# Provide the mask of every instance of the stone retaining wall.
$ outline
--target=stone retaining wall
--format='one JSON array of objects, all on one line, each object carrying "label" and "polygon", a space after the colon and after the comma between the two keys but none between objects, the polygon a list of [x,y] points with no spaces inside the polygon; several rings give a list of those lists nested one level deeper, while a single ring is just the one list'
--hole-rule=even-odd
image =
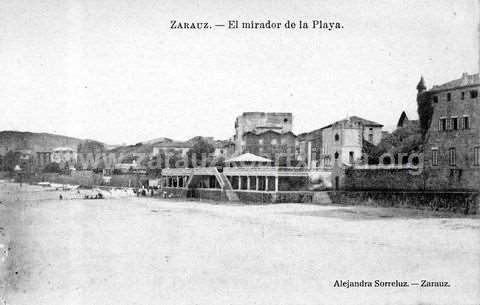
[{"label": "stone retaining wall", "polygon": [[355,205],[362,205],[388,207],[405,207],[421,209],[428,209],[438,211],[450,211],[455,213],[470,214],[476,214],[480,213],[479,194],[474,192],[441,192],[391,191],[329,191],[328,194],[332,202],[336,204]]}]

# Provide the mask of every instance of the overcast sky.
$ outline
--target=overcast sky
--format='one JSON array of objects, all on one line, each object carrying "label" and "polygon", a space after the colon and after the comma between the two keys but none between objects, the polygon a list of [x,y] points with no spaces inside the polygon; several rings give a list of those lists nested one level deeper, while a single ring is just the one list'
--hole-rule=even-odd
[{"label": "overcast sky", "polygon": [[[349,115],[357,115],[390,126],[395,125],[401,111],[416,115],[416,85],[422,73],[429,87],[460,77],[462,72],[478,73],[478,0],[406,1],[277,1],[271,0],[237,1],[69,0],[50,1],[24,0],[1,0],[0,6],[0,129],[55,133],[83,138],[92,138],[112,144],[137,142],[164,136],[182,140],[196,135],[213,136],[224,140],[234,134],[234,118],[243,112],[252,111],[292,112],[295,134],[316,129]],[[340,31],[304,30],[231,30],[224,28],[205,30],[170,30],[171,19],[183,21],[206,21],[214,24],[225,23],[230,19],[280,22],[317,19],[342,22],[344,28]]]}]

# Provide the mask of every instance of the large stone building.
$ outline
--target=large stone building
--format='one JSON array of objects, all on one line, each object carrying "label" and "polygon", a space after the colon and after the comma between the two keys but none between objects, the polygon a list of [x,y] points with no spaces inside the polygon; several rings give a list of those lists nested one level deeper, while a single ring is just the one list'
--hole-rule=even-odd
[{"label": "large stone building", "polygon": [[340,164],[352,164],[359,160],[362,156],[362,150],[365,140],[376,146],[382,139],[382,131],[383,125],[378,123],[355,116],[351,116],[344,119],[308,133],[302,134],[299,140],[299,147],[300,155],[307,164],[308,167],[331,167],[337,162]]},{"label": "large stone building", "polygon": [[249,112],[245,112],[235,120],[235,133],[233,140],[235,147],[235,154],[238,155],[247,152],[267,157],[273,159],[283,156],[295,160],[296,135],[292,133],[292,129],[293,117],[291,113],[281,113]]},{"label": "large stone building", "polygon": [[479,161],[480,145],[480,107],[479,103],[480,79],[479,74],[469,75],[465,72],[460,78],[432,88],[427,91],[422,77],[417,87],[419,96],[427,96],[433,108],[430,127],[427,132],[424,153],[424,161],[428,187],[435,189],[469,189],[480,190],[480,165]]},{"label": "large stone building", "polygon": [[295,158],[296,136],[290,131],[285,133],[281,133],[271,130],[257,132],[251,130],[243,135],[243,144],[242,153],[248,152],[254,154],[270,158],[276,160],[282,158],[288,158],[293,162]]}]

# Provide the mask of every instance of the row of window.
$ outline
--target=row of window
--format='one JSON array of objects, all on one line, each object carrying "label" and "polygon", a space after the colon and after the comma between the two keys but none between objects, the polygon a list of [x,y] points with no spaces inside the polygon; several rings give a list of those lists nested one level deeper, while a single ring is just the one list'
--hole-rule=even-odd
[{"label": "row of window", "polygon": [[[456,149],[454,148],[449,148],[448,153],[448,158],[450,167],[451,166],[456,166]],[[474,165],[479,167],[480,163],[480,147],[474,147]],[[439,149],[432,149],[432,165],[434,166],[438,166]]]},{"label": "row of window", "polygon": [[[325,156],[324,159],[324,165],[328,167],[329,166],[331,165],[331,157],[329,156]],[[353,151],[350,151],[349,154],[349,161],[350,163],[354,163],[355,159],[355,156]],[[335,152],[334,155],[334,159],[337,160],[338,160],[340,156],[339,152]]]},{"label": "row of window", "polygon": [[[478,97],[478,90],[470,90],[469,93],[470,98],[473,99]],[[452,95],[449,91],[446,95],[447,99],[447,101],[451,101],[452,99]],[[436,103],[438,103],[439,99],[438,95],[433,97],[433,102]],[[461,92],[461,100],[465,100],[466,94],[466,92]]]},{"label": "row of window", "polygon": [[438,130],[440,131],[453,130],[466,129],[470,129],[470,123],[469,116],[464,116],[459,118],[457,117],[445,118],[443,117],[438,120]]},{"label": "row of window", "polygon": [[[278,145],[279,141],[281,144],[285,144],[288,143],[288,139],[284,138],[281,138],[280,141],[276,138],[274,138],[270,140],[270,145]],[[269,144],[265,144],[265,143],[264,139],[258,139],[258,145],[267,145]],[[246,141],[244,139],[242,142],[242,145],[245,145],[246,143]],[[256,145],[254,144],[247,144],[250,145]]]}]

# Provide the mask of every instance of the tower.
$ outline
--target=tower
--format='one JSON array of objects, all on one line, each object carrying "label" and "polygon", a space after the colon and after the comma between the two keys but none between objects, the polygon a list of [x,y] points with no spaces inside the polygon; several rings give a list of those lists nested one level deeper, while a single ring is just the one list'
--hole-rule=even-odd
[{"label": "tower", "polygon": [[416,90],[417,88],[417,94],[419,94],[423,93],[426,89],[425,82],[423,76],[421,76],[421,78],[418,84],[417,85]]}]

